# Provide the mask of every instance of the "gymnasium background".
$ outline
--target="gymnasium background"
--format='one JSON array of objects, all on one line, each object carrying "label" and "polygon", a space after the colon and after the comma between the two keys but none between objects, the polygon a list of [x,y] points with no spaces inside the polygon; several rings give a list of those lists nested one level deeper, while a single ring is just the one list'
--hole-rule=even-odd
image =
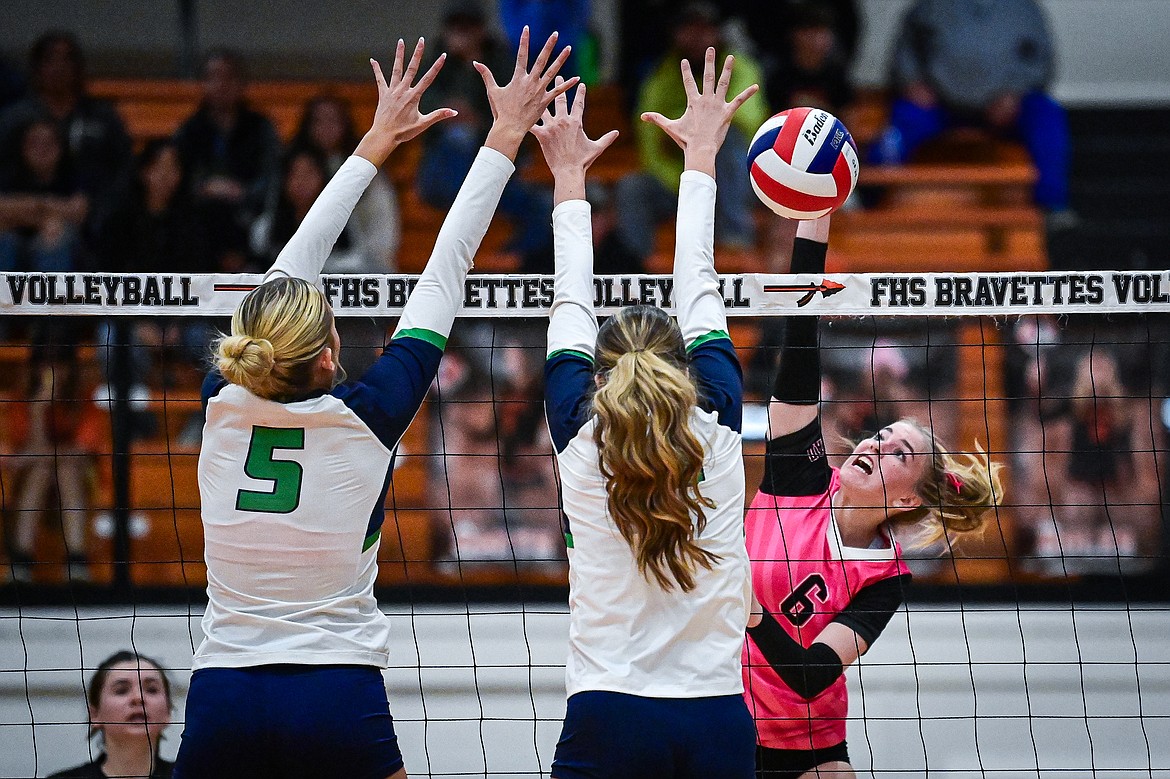
[{"label": "gymnasium background", "polygon": [[[1165,576],[1165,443],[1154,443],[1152,523],[1146,540],[1156,564],[1102,576],[1092,569],[1070,578],[1046,567],[1029,580],[981,580],[977,586],[929,585],[916,594],[851,679],[855,697],[849,744],[861,776],[908,777],[930,773],[946,777],[1170,777],[1170,587]],[[567,618],[556,571],[531,586],[389,588],[385,608],[400,626],[387,682],[411,776],[535,776],[547,770],[563,707],[563,663]],[[7,0],[0,9],[0,53],[21,64],[32,41],[48,28],[72,30],[85,50],[90,78],[175,77],[213,45],[240,50],[257,80],[308,79],[365,81],[369,55],[386,58],[394,39],[436,35],[443,2],[221,2],[214,0]],[[0,607],[0,777],[39,776],[88,758],[82,683],[95,663],[116,649],[132,646],[176,670],[178,721],[192,652],[199,639],[199,593],[159,589],[134,597],[42,593],[29,604],[7,592]],[[1170,180],[1170,0],[1043,0],[1058,52],[1054,94],[1070,111],[1075,140],[1107,144],[1112,132],[1130,153],[1117,158],[1115,182],[1126,182],[1137,165],[1162,166],[1161,178]],[[1163,201],[1162,222],[1123,234],[1131,223],[1106,216],[1078,259],[1097,268],[1163,270],[1170,268],[1170,202]],[[860,87],[881,87],[892,39],[908,0],[862,0],[863,32],[853,78]],[[601,44],[602,80],[615,74],[620,0],[594,0],[594,27]],[[1169,419],[1159,398],[1150,398],[1152,442],[1164,442]],[[1097,178],[1080,191],[1084,201],[1106,200],[1112,190]],[[1146,352],[1154,372],[1170,373],[1164,348]],[[175,724],[164,742],[164,755],[173,756],[181,727]]]}]

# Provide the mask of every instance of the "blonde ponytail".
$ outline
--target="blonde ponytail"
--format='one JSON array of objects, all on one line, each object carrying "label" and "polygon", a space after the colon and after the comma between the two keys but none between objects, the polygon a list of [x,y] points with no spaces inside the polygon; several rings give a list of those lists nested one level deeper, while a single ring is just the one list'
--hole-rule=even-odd
[{"label": "blonde ponytail", "polygon": [[916,491],[924,503],[916,508],[890,517],[896,533],[906,547],[921,549],[945,540],[944,551],[961,545],[966,540],[982,534],[996,515],[995,509],[1003,502],[1002,464],[992,462],[978,442],[974,444],[975,452],[951,452],[934,436],[932,431],[913,420],[902,420],[912,425],[922,433],[929,445],[933,457]]},{"label": "blonde ponytail", "polygon": [[633,551],[640,571],[668,591],[677,583],[685,593],[695,588],[695,572],[700,567],[710,570],[719,557],[699,546],[694,539],[705,527],[703,508],[716,505],[701,495],[699,487],[704,457],[704,448],[689,426],[698,391],[685,369],[686,356],[681,333],[668,315],[654,307],[638,306],[624,309],[606,322],[598,336],[596,363],[600,385],[592,401],[597,420],[594,435],[599,454],[599,467],[607,485],[607,509],[619,531]]}]

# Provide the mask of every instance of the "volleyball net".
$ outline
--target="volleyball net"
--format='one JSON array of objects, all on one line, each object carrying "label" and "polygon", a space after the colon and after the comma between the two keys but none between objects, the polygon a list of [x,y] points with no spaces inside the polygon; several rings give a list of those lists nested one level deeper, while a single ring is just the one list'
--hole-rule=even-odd
[{"label": "volleyball net", "polygon": [[[910,603],[851,671],[850,751],[860,776],[1170,776],[1170,602],[1166,518],[1170,374],[1170,273],[1095,271],[1084,273],[724,275],[722,291],[745,377],[744,439],[749,499],[762,474],[767,401],[787,315],[820,315],[823,417],[830,460],[839,465],[849,444],[898,418],[913,417],[957,451],[981,447],[1004,468],[1005,495],[988,532],[978,538],[913,552]],[[122,648],[160,658],[175,680],[176,710],[163,755],[174,754],[206,586],[196,473],[202,421],[198,387],[208,365],[208,345],[258,276],[136,274],[0,274],[0,560],[0,777],[41,776],[90,758],[83,686],[100,660]],[[552,451],[544,424],[542,370],[551,277],[472,275],[436,383],[398,450],[379,547],[378,594],[396,629],[387,689],[411,776],[546,776],[564,708],[567,568]],[[417,276],[326,276],[322,282],[339,318],[343,366],[355,378],[378,356]],[[610,276],[595,279],[595,303],[602,316],[634,303],[673,308],[668,276]]]}]

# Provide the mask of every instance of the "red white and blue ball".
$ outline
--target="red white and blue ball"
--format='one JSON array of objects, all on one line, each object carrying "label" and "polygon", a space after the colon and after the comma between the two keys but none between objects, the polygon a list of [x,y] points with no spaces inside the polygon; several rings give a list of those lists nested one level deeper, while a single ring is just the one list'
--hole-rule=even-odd
[{"label": "red white and blue ball", "polygon": [[763,123],[751,142],[747,159],[752,187],[761,201],[779,215],[797,220],[814,219],[829,213],[842,205],[852,192],[858,180],[859,166],[856,145],[843,123],[830,113],[821,109],[802,107],[779,112]]}]

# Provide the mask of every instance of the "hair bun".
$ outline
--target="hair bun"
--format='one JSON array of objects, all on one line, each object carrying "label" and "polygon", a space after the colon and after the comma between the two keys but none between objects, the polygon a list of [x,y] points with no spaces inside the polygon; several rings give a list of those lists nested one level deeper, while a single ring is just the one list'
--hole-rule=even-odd
[{"label": "hair bun", "polygon": [[270,340],[244,335],[231,335],[222,340],[219,350],[219,367],[226,380],[249,388],[256,382],[264,379],[271,373],[275,365],[275,350]]}]

